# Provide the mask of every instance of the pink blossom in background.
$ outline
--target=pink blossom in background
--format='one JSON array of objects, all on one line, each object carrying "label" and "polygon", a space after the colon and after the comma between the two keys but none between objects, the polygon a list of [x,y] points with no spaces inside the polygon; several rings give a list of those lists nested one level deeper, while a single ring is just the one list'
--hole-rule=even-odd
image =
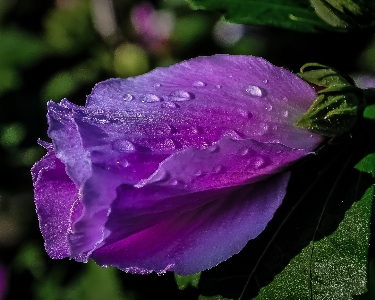
[{"label": "pink blossom in background", "polygon": [[131,15],[131,19],[133,26],[141,41],[144,46],[149,49],[156,52],[162,51],[166,43],[169,39],[171,34],[174,27],[174,17],[171,11],[163,10],[155,10],[152,4],[148,2],[144,2],[132,8]]}]

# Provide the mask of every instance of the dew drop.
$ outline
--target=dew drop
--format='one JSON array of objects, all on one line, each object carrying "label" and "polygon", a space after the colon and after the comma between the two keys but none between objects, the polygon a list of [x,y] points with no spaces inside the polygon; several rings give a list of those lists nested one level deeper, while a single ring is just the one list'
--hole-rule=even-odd
[{"label": "dew drop", "polygon": [[264,78],[263,83],[267,84],[269,82],[267,81],[269,80],[265,79]]},{"label": "dew drop", "polygon": [[153,87],[161,87],[163,85],[159,83],[157,83],[153,85],[155,86]]},{"label": "dew drop", "polygon": [[193,134],[198,134],[199,132],[199,128],[195,126],[194,126],[190,128],[190,132]]},{"label": "dew drop", "polygon": [[125,160],[117,161],[116,164],[120,167],[121,167],[125,168],[129,166],[130,164],[127,160],[123,159]]},{"label": "dew drop", "polygon": [[224,167],[220,165],[218,166],[217,166],[212,170],[216,173],[218,173],[223,171],[224,169]]},{"label": "dew drop", "polygon": [[245,148],[241,150],[240,153],[243,157],[244,156],[248,154],[249,153],[249,149],[247,148]]},{"label": "dew drop", "polygon": [[212,153],[218,152],[220,149],[218,145],[215,144],[213,145],[209,147],[208,146],[208,150]]},{"label": "dew drop", "polygon": [[179,180],[175,179],[174,179],[169,183],[174,186],[175,186],[179,184]]},{"label": "dew drop", "polygon": [[177,102],[190,100],[192,99],[192,95],[188,92],[183,90],[179,90],[172,92],[169,97],[170,100],[173,101],[177,101]]},{"label": "dew drop", "polygon": [[194,87],[202,87],[206,86],[206,83],[205,83],[201,81],[195,81],[193,84]]},{"label": "dew drop", "polygon": [[244,110],[246,109],[239,108],[238,110],[239,114],[243,116],[244,117],[248,118],[249,119],[253,118],[253,114],[251,112]]},{"label": "dew drop", "polygon": [[277,130],[278,128],[277,124],[276,126],[275,124],[272,128],[273,130]]},{"label": "dew drop", "polygon": [[263,157],[257,157],[252,160],[252,165],[255,169],[259,169],[266,166],[266,163]]},{"label": "dew drop", "polygon": [[125,152],[129,153],[137,151],[134,145],[134,144],[129,141],[125,140],[116,140],[113,144],[113,149],[118,151],[121,152]]},{"label": "dew drop", "polygon": [[270,104],[266,104],[268,105],[264,108],[268,111],[271,111],[273,108],[274,107]]},{"label": "dew drop", "polygon": [[198,170],[193,174],[197,177],[204,175],[203,174],[202,170]]},{"label": "dew drop", "polygon": [[173,102],[167,101],[168,102],[163,102],[161,106],[163,108],[178,108],[178,105]]},{"label": "dew drop", "polygon": [[127,101],[131,101],[135,98],[130,94],[125,94],[123,98],[124,101],[129,102]]},{"label": "dew drop", "polygon": [[142,96],[141,101],[144,102],[150,103],[157,102],[161,101],[161,98],[156,95],[152,94],[146,94]]},{"label": "dew drop", "polygon": [[254,133],[255,134],[259,136],[261,136],[266,133],[269,128],[269,126],[265,123],[260,123],[258,128],[255,128]]},{"label": "dew drop", "polygon": [[246,88],[246,92],[252,96],[259,97],[260,97],[264,96],[264,92],[263,91],[260,87],[251,85],[250,85]]},{"label": "dew drop", "polygon": [[286,109],[285,111],[282,112],[282,116],[287,117],[288,117],[289,113]]},{"label": "dew drop", "polygon": [[267,131],[269,127],[267,124],[263,123],[261,123],[261,128],[265,131]]},{"label": "dew drop", "polygon": [[217,86],[216,84],[216,88],[220,88],[218,89],[222,88],[222,85],[218,84]]}]

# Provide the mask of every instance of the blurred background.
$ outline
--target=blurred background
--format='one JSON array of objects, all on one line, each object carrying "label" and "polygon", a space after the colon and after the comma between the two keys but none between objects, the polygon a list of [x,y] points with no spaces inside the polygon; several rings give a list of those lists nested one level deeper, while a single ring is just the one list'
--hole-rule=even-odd
[{"label": "blurred background", "polygon": [[112,268],[104,269],[98,267],[93,263],[83,264],[67,260],[51,260],[45,253],[33,201],[33,190],[30,172],[30,167],[46,153],[36,142],[38,138],[47,140],[46,105],[47,100],[59,101],[65,97],[74,103],[82,105],[95,83],[113,77],[127,77],[142,74],[156,67],[167,66],[193,57],[218,53],[239,54],[262,56],[274,64],[296,71],[306,62],[317,62],[329,65],[345,72],[375,74],[375,35],[366,31],[342,34],[324,32],[317,34],[308,34],[274,28],[239,25],[222,22],[218,14],[191,10],[184,0],[139,1],[129,0],[44,0],[37,1],[18,0],[0,0],[0,241],[0,299],[91,299],[149,299],[153,298],[196,299],[198,295],[194,289],[179,290],[174,281],[173,274],[140,276],[125,273]]}]

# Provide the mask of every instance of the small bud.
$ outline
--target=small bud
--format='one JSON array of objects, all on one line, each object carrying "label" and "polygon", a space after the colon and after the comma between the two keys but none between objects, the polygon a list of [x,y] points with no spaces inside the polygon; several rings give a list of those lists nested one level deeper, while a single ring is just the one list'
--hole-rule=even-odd
[{"label": "small bud", "polygon": [[[325,136],[334,137],[342,134],[350,130],[355,124],[358,118],[359,113],[364,105],[364,95],[362,90],[354,85],[353,80],[349,77],[340,73],[336,70],[320,64],[306,64],[301,69],[300,77],[309,83],[324,88],[318,91],[318,97],[309,109],[295,124],[295,126],[305,128]],[[309,68],[314,68],[311,70],[305,71]]]}]

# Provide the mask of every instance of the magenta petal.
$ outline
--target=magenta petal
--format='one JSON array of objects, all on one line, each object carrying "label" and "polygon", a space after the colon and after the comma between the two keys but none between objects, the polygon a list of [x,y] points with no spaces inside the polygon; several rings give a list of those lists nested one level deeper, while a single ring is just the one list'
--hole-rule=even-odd
[{"label": "magenta petal", "polygon": [[192,146],[201,147],[211,145],[225,135],[234,139],[251,138],[261,142],[275,141],[290,147],[312,150],[323,140],[320,136],[292,126],[308,109],[316,97],[316,93],[309,85],[287,70],[274,66],[261,58],[246,56],[217,55],[209,57],[198,57],[167,68],[158,68],[141,76],[124,79],[111,79],[97,84],[87,99],[86,108],[92,111],[99,110],[106,112],[122,112],[115,118],[119,121],[123,119],[128,128],[123,131],[130,140],[138,142],[154,149],[161,148],[154,143],[162,143],[163,137],[165,145],[174,144],[175,148]]},{"label": "magenta petal", "polygon": [[[59,104],[48,102],[49,135],[54,146],[44,144],[49,152],[32,170],[36,204],[42,233],[50,256],[58,258],[67,256],[83,262],[93,256],[101,265],[112,264],[129,271],[162,271],[169,268],[183,274],[189,274],[209,268],[230,257],[261,232],[272,217],[284,196],[289,175],[284,173],[293,162],[311,153],[322,141],[322,137],[293,125],[307,110],[316,97],[315,91],[306,83],[288,71],[274,66],[261,58],[242,56],[217,55],[210,57],[200,57],[166,68],[159,68],[147,74],[133,78],[108,80],[95,86],[84,107],[75,105],[64,99]],[[219,243],[230,235],[229,243]]]},{"label": "magenta petal", "polygon": [[253,140],[234,140],[225,137],[216,144],[206,149],[189,148],[174,154],[160,164],[159,168],[147,179],[134,186],[123,184],[117,189],[117,196],[111,207],[111,212],[108,217],[103,245],[111,243],[161,222],[171,215],[181,214],[206,204],[232,192],[237,186],[253,183],[267,178],[273,174],[283,171],[293,162],[310,153],[304,150],[292,149],[280,144],[270,143],[260,143]]},{"label": "magenta petal", "polygon": [[73,182],[67,175],[65,171],[65,166],[58,160],[53,152],[49,152],[42,160],[35,164],[32,170],[34,175],[35,201],[40,227],[45,243],[46,250],[49,256],[53,258],[62,258],[70,256],[70,249],[68,241],[68,235],[71,230],[72,220],[78,218],[82,211],[78,198],[77,190]]},{"label": "magenta petal", "polygon": [[181,275],[189,275],[214,266],[240,251],[250,239],[254,238],[261,233],[279,206],[286,193],[286,188],[289,178],[289,173],[284,173],[254,184],[246,186],[227,196],[218,199],[196,209],[180,215],[171,215],[163,222],[135,234],[118,242],[104,246],[93,253],[93,259],[102,265],[113,265],[126,271],[137,273],[146,273],[155,270],[160,273],[168,270],[172,270]]}]

